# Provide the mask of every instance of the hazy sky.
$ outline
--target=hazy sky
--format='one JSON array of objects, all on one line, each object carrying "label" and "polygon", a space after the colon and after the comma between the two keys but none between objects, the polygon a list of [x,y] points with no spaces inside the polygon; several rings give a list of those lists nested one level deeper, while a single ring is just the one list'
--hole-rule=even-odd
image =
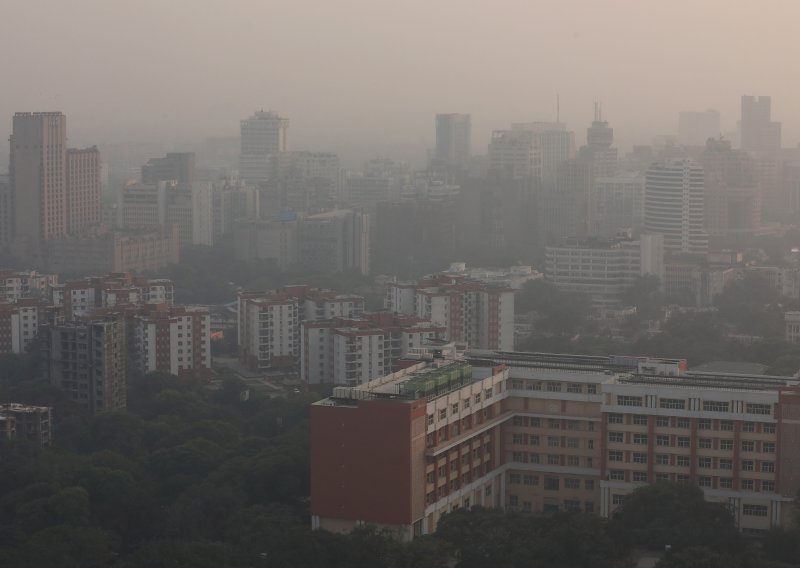
[{"label": "hazy sky", "polygon": [[120,141],[183,142],[209,136],[238,135],[238,121],[256,109],[274,109],[292,120],[288,139],[291,149],[338,150],[347,161],[383,153],[421,160],[432,143],[435,112],[472,112],[474,151],[484,152],[490,131],[517,121],[554,119],[556,93],[561,94],[561,115],[582,141],[592,116],[592,102],[598,98],[622,148],[677,130],[677,111],[716,108],[722,112],[723,130],[735,130],[741,94],[773,95],[773,119],[784,122],[784,146],[795,146],[800,138],[800,80],[798,76],[800,1],[796,0],[519,0],[137,0],[0,0],[0,133],[5,149],[14,110],[60,110],[68,114],[70,142],[74,145]]}]

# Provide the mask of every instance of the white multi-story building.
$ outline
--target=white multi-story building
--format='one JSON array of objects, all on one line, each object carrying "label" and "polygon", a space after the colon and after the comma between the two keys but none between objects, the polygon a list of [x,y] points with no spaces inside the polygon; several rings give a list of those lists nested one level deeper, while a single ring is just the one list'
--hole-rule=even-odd
[{"label": "white multi-story building", "polygon": [[621,173],[611,177],[595,177],[593,192],[596,233],[601,236],[612,236],[624,229],[632,229],[637,232],[644,225],[645,177],[638,173]]},{"label": "white multi-story building", "polygon": [[488,149],[488,165],[490,170],[498,172],[503,176],[514,179],[525,178],[540,178],[542,174],[542,150],[539,137],[535,132],[524,130],[499,130],[493,132]]},{"label": "white multi-story building", "polygon": [[26,352],[31,342],[37,337],[40,327],[44,322],[47,305],[41,300],[29,298],[23,298],[18,300],[8,301],[0,299],[0,354],[21,354]]},{"label": "white multi-story building", "polygon": [[651,274],[664,281],[664,256],[663,235],[642,235],[636,241],[628,237],[620,239],[568,239],[559,247],[546,247],[546,278],[562,291],[587,295],[596,307],[610,307],[620,304],[623,293],[632,285],[639,276]]},{"label": "white multi-story building", "polygon": [[517,290],[521,289],[528,282],[542,278],[544,275],[527,265],[518,265],[505,268],[478,268],[480,267],[467,268],[466,263],[461,262],[452,263],[445,273],[450,274],[465,276],[470,279],[494,285]]},{"label": "white multi-story building", "polygon": [[459,343],[464,343],[473,348],[511,350],[514,345],[514,291],[509,288],[494,286],[458,275],[442,273],[425,278],[416,283],[390,282],[387,286],[385,307],[395,313],[414,316],[445,328],[445,339]]},{"label": "white multi-story building", "polygon": [[134,348],[134,357],[138,370],[142,373],[159,372],[196,378],[207,378],[212,374],[210,340],[211,334],[209,313],[207,309],[194,307],[173,307],[160,304],[149,307],[133,318]]},{"label": "white multi-story building", "polygon": [[241,121],[241,143],[239,172],[241,179],[250,182],[266,181],[271,175],[272,166],[271,157],[287,150],[286,136],[290,120],[281,117],[276,113],[261,110],[247,119]]},{"label": "white multi-story building", "polygon": [[26,298],[44,298],[48,296],[50,287],[58,283],[58,274],[43,274],[34,270],[26,271],[0,270],[0,299],[4,299],[11,301]]},{"label": "white multi-story building", "polygon": [[174,287],[172,281],[167,279],[150,279],[135,276],[130,273],[114,273],[101,277],[90,277],[51,286],[51,301],[54,306],[63,308],[63,315],[68,320],[88,314],[99,308],[111,308],[127,306],[141,306],[145,304],[163,304],[172,305],[174,301]]},{"label": "white multi-story building", "polygon": [[646,232],[664,235],[664,248],[667,253],[705,254],[708,249],[708,236],[704,228],[704,170],[693,161],[688,159],[674,159],[663,163],[654,165],[647,169],[645,191],[645,212],[644,227]]}]

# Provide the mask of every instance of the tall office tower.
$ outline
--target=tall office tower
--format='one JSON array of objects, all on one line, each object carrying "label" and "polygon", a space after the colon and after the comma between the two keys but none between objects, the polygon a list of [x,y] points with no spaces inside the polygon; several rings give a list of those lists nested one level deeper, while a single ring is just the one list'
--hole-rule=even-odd
[{"label": "tall office tower", "polygon": [[67,233],[66,141],[66,116],[59,112],[15,113],[13,120],[13,129],[10,141],[10,176],[14,225],[14,240],[17,251],[23,255],[36,254],[43,241]]},{"label": "tall office tower", "polygon": [[693,161],[688,159],[674,159],[663,163],[653,165],[646,171],[645,192],[645,217],[644,226],[647,233],[664,234],[664,247],[665,253],[705,254],[708,249],[708,236],[704,229],[704,170]]},{"label": "tall office tower", "polygon": [[175,181],[181,184],[190,184],[195,181],[196,159],[194,152],[186,152],[184,153],[167,153],[165,157],[159,158],[151,158],[141,169],[142,184],[156,184],[162,181]]},{"label": "tall office tower", "polygon": [[370,273],[369,259],[370,255],[369,223],[367,215],[349,210],[334,210],[323,213],[309,216],[301,220],[299,228],[299,262],[308,269],[321,272],[340,272],[350,270],[356,270],[365,275]]},{"label": "tall office tower", "polygon": [[721,132],[720,117],[719,111],[709,109],[705,111],[685,111],[679,113],[679,123],[678,127],[679,137],[679,142],[684,145],[691,146],[704,146],[706,142],[709,138],[718,138]]},{"label": "tall office tower", "polygon": [[7,248],[11,244],[13,237],[13,217],[12,194],[10,181],[8,175],[0,175],[0,250]]},{"label": "tall office tower", "polygon": [[452,167],[465,167],[471,158],[471,114],[452,113],[450,114],[436,114],[436,135],[435,160],[442,165]]},{"label": "tall office tower", "polygon": [[781,149],[781,123],[771,121],[771,98],[767,96],[756,97],[743,95],[741,99],[741,148],[748,151],[765,152],[774,152]]},{"label": "tall office tower", "polygon": [[644,220],[644,209],[645,177],[639,173],[625,172],[612,177],[600,177],[595,179],[593,199],[594,203],[594,212],[596,216],[595,227],[598,235],[609,237],[613,236],[622,229],[632,229],[637,232],[642,227]]},{"label": "tall office tower", "polygon": [[125,410],[126,404],[126,372],[127,374],[124,318],[119,313],[106,316],[92,316],[80,321],[44,326],[41,331],[43,354],[43,365],[47,379],[63,391],[67,398],[85,407],[93,414],[109,411]]},{"label": "tall office tower", "polygon": [[488,169],[505,179],[541,178],[542,170],[542,151],[539,138],[534,132],[525,130],[499,130],[493,132],[488,148]]},{"label": "tall office tower", "polygon": [[613,141],[613,129],[608,126],[608,122],[602,120],[602,106],[596,102],[592,125],[587,130],[587,145],[581,148],[580,157],[591,162],[594,169],[594,175],[598,177],[605,177],[615,175],[618,169],[618,157],[617,149],[612,147]]},{"label": "tall office tower", "polygon": [[67,227],[70,234],[79,233],[87,227],[98,226],[101,222],[102,201],[100,172],[101,164],[99,150],[95,147],[83,149],[68,149],[66,153],[67,201]]},{"label": "tall office tower", "polygon": [[532,122],[528,123],[512,123],[512,131],[527,131],[534,132],[538,137],[541,150],[542,178],[546,180],[554,177],[558,167],[562,163],[575,157],[575,140],[573,131],[567,131],[566,124],[559,122]]},{"label": "tall office tower", "polygon": [[761,226],[762,212],[762,198],[757,176],[756,161],[744,150],[732,150],[730,141],[718,139],[709,139],[706,144],[706,149],[698,158],[704,170],[706,229],[710,236],[754,236]]},{"label": "tall office tower", "polygon": [[551,244],[557,244],[567,237],[578,237],[591,235],[596,232],[593,194],[594,190],[594,175],[592,162],[579,158],[562,163],[557,170],[555,180],[547,185],[542,197],[542,206],[539,213],[541,217],[539,224],[544,242]]},{"label": "tall office tower", "polygon": [[241,121],[240,178],[246,181],[263,181],[269,179],[272,166],[271,156],[287,151],[286,136],[290,120],[281,117],[276,113],[270,111],[266,112],[262,110],[247,119]]}]

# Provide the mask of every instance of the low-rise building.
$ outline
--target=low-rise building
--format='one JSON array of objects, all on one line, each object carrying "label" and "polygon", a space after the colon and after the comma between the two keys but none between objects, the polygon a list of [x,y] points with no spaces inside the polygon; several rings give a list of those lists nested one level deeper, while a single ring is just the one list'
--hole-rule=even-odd
[{"label": "low-rise building", "polygon": [[52,442],[52,407],[47,407],[26,405],[15,403],[0,404],[0,438],[13,441],[18,440],[27,440],[41,446],[49,446]]},{"label": "low-rise building", "polygon": [[0,269],[0,299],[5,299],[11,301],[27,298],[45,298],[49,296],[49,291],[50,287],[58,283],[58,274],[45,274],[32,270],[20,271]]}]

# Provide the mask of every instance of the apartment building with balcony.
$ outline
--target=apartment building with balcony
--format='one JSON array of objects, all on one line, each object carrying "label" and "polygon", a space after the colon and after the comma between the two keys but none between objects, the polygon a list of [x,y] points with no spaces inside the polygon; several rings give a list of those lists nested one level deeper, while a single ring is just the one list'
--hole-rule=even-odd
[{"label": "apartment building with balcony", "polygon": [[47,319],[47,314],[52,311],[52,306],[40,299],[24,298],[13,301],[6,301],[0,300],[0,354],[21,354],[27,352],[32,341],[37,337],[40,327]]},{"label": "apartment building with balcony", "polygon": [[[612,356],[606,357],[474,350],[445,362],[429,358],[404,370],[353,388],[336,387],[332,397],[312,405],[312,523],[314,527],[342,532],[365,522],[394,529],[402,539],[432,532],[444,512],[477,504],[533,512],[581,510],[607,517],[639,486],[662,481],[697,484],[708,498],[729,506],[741,531],[759,533],[791,522],[794,498],[800,486],[800,380],[795,378],[691,372],[683,360]],[[470,371],[458,381],[427,382],[426,373],[450,365],[469,365]],[[419,380],[431,388],[416,389]]]}]

